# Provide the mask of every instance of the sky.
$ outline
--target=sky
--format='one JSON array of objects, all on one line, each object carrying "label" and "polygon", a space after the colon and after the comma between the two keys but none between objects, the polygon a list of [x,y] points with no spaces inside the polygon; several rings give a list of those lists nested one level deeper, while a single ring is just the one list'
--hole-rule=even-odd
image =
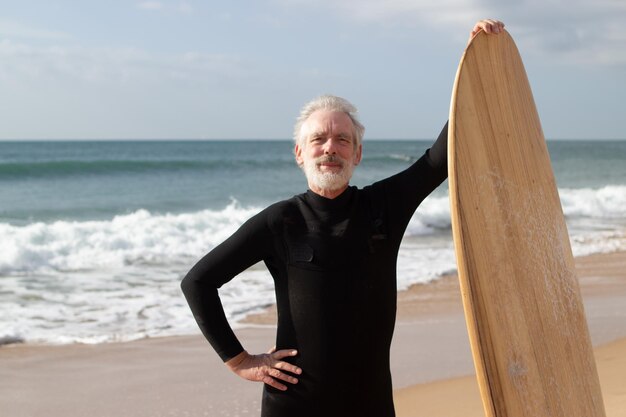
[{"label": "sky", "polygon": [[500,18],[515,40],[524,62],[547,139],[626,139],[626,0],[314,0],[236,0],[226,1],[160,0],[56,1],[0,0],[0,139],[289,139],[301,105],[318,95],[328,93],[343,96],[354,103],[366,128],[366,139],[434,139],[448,117],[450,98],[457,67],[474,23],[481,18]]}]

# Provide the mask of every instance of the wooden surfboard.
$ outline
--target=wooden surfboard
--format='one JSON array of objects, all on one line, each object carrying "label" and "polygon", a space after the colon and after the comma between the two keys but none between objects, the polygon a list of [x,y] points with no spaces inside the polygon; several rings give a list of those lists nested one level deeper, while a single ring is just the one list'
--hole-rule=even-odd
[{"label": "wooden surfboard", "polygon": [[605,417],[604,407],[567,230],[541,126],[523,64],[517,49],[509,34],[490,35],[480,32],[468,46],[459,65],[451,101],[449,132],[449,180],[453,233],[466,320],[482,399],[487,417]]}]

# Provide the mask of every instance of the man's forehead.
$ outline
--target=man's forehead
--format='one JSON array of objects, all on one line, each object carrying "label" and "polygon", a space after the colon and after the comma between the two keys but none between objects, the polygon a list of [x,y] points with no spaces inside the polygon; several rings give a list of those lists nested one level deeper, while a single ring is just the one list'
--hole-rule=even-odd
[{"label": "man's forehead", "polygon": [[345,112],[340,111],[318,110],[309,116],[303,125],[303,130],[308,134],[321,133],[346,134],[351,136],[354,126],[352,120]]}]

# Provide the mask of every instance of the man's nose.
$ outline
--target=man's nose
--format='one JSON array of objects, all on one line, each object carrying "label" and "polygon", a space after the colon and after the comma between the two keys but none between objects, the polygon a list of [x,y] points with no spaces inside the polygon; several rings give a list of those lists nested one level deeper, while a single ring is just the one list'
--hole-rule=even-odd
[{"label": "man's nose", "polygon": [[336,154],[337,149],[337,144],[335,139],[333,138],[329,138],[325,141],[324,146],[324,153],[327,154]]}]

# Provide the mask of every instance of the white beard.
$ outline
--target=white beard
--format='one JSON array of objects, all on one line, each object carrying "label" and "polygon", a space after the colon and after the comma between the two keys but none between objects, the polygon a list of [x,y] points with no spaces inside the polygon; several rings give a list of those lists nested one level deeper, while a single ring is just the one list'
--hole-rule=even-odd
[{"label": "white beard", "polygon": [[[312,185],[323,190],[333,191],[338,190],[348,185],[349,181],[351,178],[355,165],[346,160],[335,155],[331,155],[329,156],[324,156],[314,159],[305,159],[302,168],[303,169],[308,182]],[[341,170],[337,172],[325,172],[321,171],[319,165],[323,162],[339,162],[341,165]]]}]

